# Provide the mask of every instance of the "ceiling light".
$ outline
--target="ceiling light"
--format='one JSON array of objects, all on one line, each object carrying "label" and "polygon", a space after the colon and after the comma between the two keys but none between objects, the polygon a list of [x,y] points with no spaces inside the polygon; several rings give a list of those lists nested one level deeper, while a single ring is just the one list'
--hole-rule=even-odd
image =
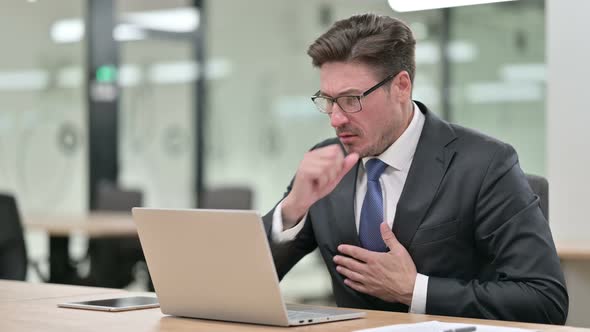
[{"label": "ceiling light", "polygon": [[[122,23],[117,24],[113,32],[114,39],[118,41],[130,41],[146,39],[147,38],[145,29],[170,32],[182,33],[195,31],[198,27],[199,23],[199,11],[195,8],[178,8],[174,9],[150,11],[129,13],[122,15]],[[78,42],[83,39],[85,32],[84,22],[80,19],[75,18],[59,20],[52,24],[50,34],[53,41],[57,43],[69,43]]]},{"label": "ceiling light", "polygon": [[178,8],[172,9],[129,13],[122,16],[123,21],[131,23],[143,28],[161,31],[176,32],[191,32],[196,30],[199,24],[199,11],[195,8],[190,8]]},{"label": "ceiling light", "polygon": [[57,21],[51,26],[50,33],[52,40],[57,43],[65,43],[78,42],[83,38],[84,34],[84,25],[81,19],[65,19]]},{"label": "ceiling light", "polygon": [[423,10],[442,8],[464,6],[488,3],[499,2],[514,1],[516,0],[410,0],[388,0],[390,7],[394,10],[398,12],[418,11]]}]

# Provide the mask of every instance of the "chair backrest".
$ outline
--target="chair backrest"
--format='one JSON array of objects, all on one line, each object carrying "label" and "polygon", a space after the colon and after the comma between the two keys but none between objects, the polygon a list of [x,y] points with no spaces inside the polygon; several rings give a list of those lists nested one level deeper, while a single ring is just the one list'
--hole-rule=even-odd
[{"label": "chair backrest", "polygon": [[111,183],[105,182],[99,183],[97,188],[96,209],[106,211],[125,211],[130,213],[132,207],[142,207],[143,196],[140,191],[132,190],[123,190]]},{"label": "chair backrest", "polygon": [[13,196],[0,193],[0,279],[21,280],[25,280],[27,271],[28,261],[23,231],[17,206],[16,201]]},{"label": "chair backrest", "polygon": [[223,187],[208,189],[201,195],[203,195],[200,208],[213,209],[235,209],[248,210],[253,208],[253,194],[251,189],[246,187],[237,187]]},{"label": "chair backrest", "polygon": [[547,220],[549,220],[549,191],[548,187],[549,187],[548,181],[544,177],[531,174],[526,174],[526,177],[531,188],[534,193],[540,197],[540,207],[543,213]]},{"label": "chair backrest", "polygon": [[[88,255],[90,258],[90,271],[87,284],[94,286],[117,288],[126,287],[133,279],[133,270],[138,261],[144,260],[140,242],[136,235],[129,237],[112,237],[94,238],[89,240],[88,249]],[[139,191],[131,190],[124,190],[109,182],[100,182],[97,187],[96,204],[95,206],[98,211],[118,211],[131,213],[132,207],[142,207],[143,194]]]}]

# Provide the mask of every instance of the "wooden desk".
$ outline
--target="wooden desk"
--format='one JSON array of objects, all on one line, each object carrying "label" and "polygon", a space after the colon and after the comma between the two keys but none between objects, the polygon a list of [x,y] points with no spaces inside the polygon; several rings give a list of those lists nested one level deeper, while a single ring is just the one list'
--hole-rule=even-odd
[{"label": "wooden desk", "polygon": [[[87,331],[103,332],[108,331],[165,331],[169,332],[180,331],[279,331],[286,332],[285,328],[213,321],[165,316],[158,308],[115,313],[83,310],[58,308],[56,304],[66,301],[79,301],[117,296],[130,296],[135,294],[129,292],[97,288],[43,284],[29,284],[21,282],[12,282],[0,281],[0,290],[8,290],[15,293],[29,287],[27,298],[19,300],[0,302],[0,331],[46,331],[50,332]],[[558,326],[458,318],[439,316],[384,312],[380,311],[367,311],[367,318],[361,319],[313,325],[288,329],[289,332],[304,331],[348,331],[394,324],[411,323],[433,320],[518,327],[550,332],[590,332],[589,329]]]},{"label": "wooden desk", "polygon": [[18,281],[0,280],[0,303],[6,302],[19,301],[36,300],[50,298],[57,298],[71,296],[102,295],[107,294],[124,294],[128,292],[122,290],[106,288],[92,287],[75,286],[59,285],[55,284],[51,285],[47,284],[29,283]]}]

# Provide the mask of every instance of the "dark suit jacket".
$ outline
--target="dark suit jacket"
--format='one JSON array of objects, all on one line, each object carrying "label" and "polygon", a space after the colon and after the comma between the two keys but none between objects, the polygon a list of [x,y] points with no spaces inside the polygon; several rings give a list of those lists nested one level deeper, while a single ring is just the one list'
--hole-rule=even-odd
[{"label": "dark suit jacket", "polygon": [[[539,207],[539,198],[533,194],[519,165],[517,154],[511,146],[466,128],[444,122],[418,103],[425,116],[424,127],[396,211],[393,227],[393,232],[412,257],[419,273],[429,276],[426,307],[426,314],[444,315],[558,324],[565,324],[568,308],[568,294],[549,226]],[[332,260],[340,243],[360,246],[354,218],[354,203],[358,163],[342,180],[331,193],[317,202],[310,208],[304,228],[293,241],[279,245],[270,242],[279,278],[283,277],[302,257],[318,247],[331,276],[335,298],[338,306],[395,311],[408,311],[407,306],[397,303],[387,303],[379,299],[357,292],[345,285]],[[273,208],[264,218],[267,234],[271,232]],[[337,138],[321,142],[317,147],[338,143]]]}]

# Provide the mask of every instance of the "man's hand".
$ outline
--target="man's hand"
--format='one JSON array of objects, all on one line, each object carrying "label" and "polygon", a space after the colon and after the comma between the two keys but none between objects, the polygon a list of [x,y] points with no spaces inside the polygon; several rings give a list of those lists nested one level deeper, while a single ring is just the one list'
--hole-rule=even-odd
[{"label": "man's hand", "polygon": [[383,240],[390,250],[386,253],[375,252],[351,245],[340,245],[338,249],[344,256],[336,255],[333,260],[337,265],[337,271],[345,277],[345,284],[357,291],[377,297],[388,302],[400,302],[407,305],[411,305],[414,286],[417,274],[415,264],[406,249],[399,243],[385,221],[380,226]]},{"label": "man's hand", "polygon": [[357,162],[359,158],[358,154],[352,153],[345,157],[339,145],[334,144],[307,152],[299,166],[297,171],[292,189],[288,195],[283,201],[282,206],[282,213],[284,229],[288,229],[296,225],[314,203],[328,194],[333,190],[343,177]]}]

